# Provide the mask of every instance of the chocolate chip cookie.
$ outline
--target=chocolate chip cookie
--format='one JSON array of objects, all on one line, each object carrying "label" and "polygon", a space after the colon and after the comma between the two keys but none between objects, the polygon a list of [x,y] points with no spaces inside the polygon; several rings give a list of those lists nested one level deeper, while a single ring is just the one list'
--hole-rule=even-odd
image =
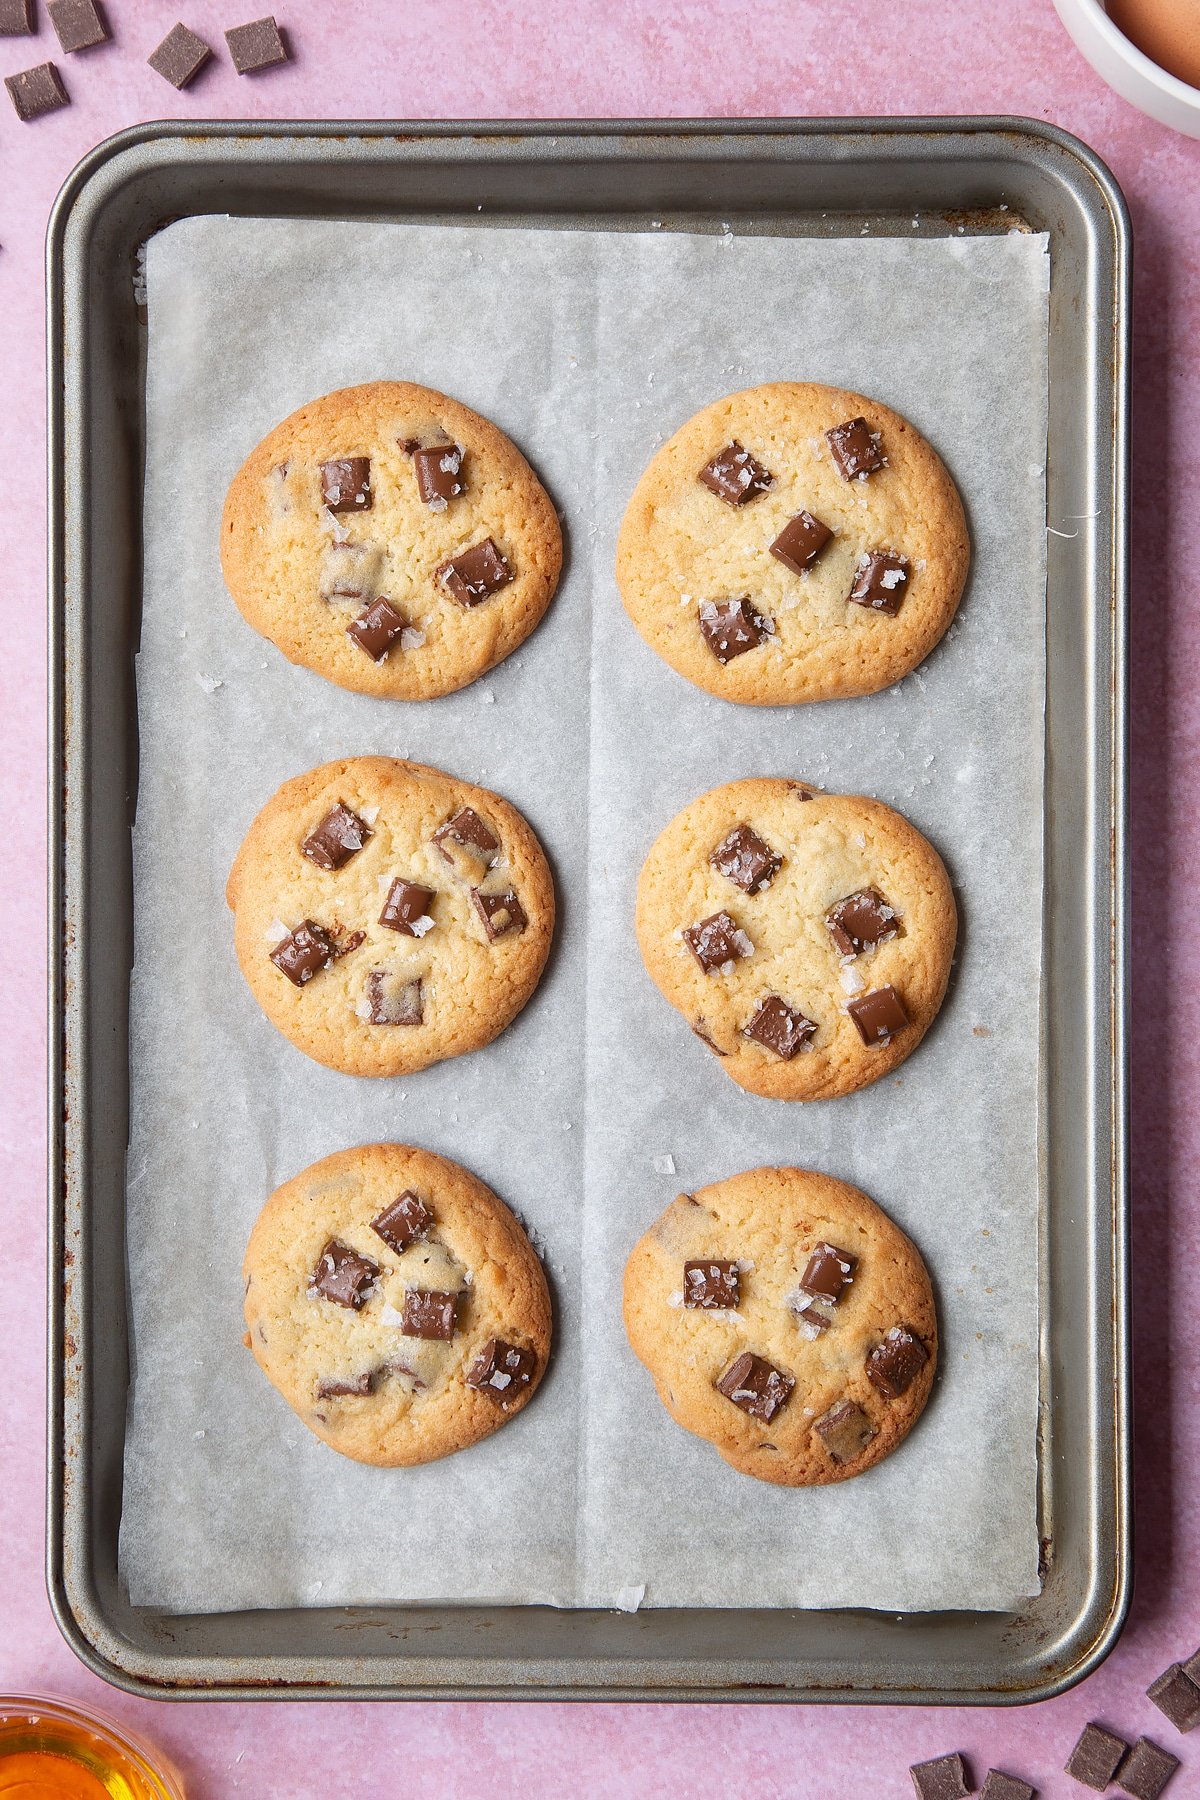
[{"label": "chocolate chip cookie", "polygon": [[555,912],[552,878],[540,844],[522,815],[501,797],[429,767],[383,756],[333,761],[285,783],[255,818],[236,857],[225,891],[235,917],[235,948],[248,985],[268,1018],[295,1045],[320,1063],[347,1073],[380,1076],[407,1074],[489,1043],[512,1021],[536,988],[550,948]]},{"label": "chocolate chip cookie", "polygon": [[221,530],[221,559],[226,582],[243,616],[291,661],[307,666],[344,688],[390,698],[427,699],[464,687],[512,653],[538,624],[555,590],[562,561],[561,533],[554,506],[525,458],[496,426],[446,395],[408,382],[378,381],[328,394],[291,414],[253,450],[228,490]]},{"label": "chocolate chip cookie", "polygon": [[618,540],[617,577],[625,607],[641,635],[675,670],[710,693],[752,705],[778,705],[871,693],[897,681],[924,660],[946,631],[958,606],[970,560],[964,509],[951,476],[930,444],[899,413],[855,393],[811,383],[775,383],[729,395],[697,413],[657,452],[633,492]]},{"label": "chocolate chip cookie", "polygon": [[752,778],[714,789],[691,803],[664,829],[645,859],[638,885],[635,929],[650,976],[734,1081],[753,1093],[779,1099],[826,1099],[853,1092],[895,1069],[917,1046],[942,1005],[955,948],[958,917],[948,877],[938,853],[905,818],[878,800],[822,793],[805,782],[780,778]]},{"label": "chocolate chip cookie", "polygon": [[740,1472],[783,1486],[823,1485],[861,1474],[895,1449],[916,1422],[929,1396],[937,1363],[937,1324],[930,1278],[915,1246],[871,1199],[843,1182],[798,1168],[758,1168],[678,1197],[636,1244],[625,1266],[624,1317],[631,1347],[652,1376],[663,1404],[678,1424],[713,1443],[724,1459]]},{"label": "chocolate chip cookie", "polygon": [[543,1377],[551,1342],[551,1305],[543,1271],[524,1230],[509,1208],[461,1165],[421,1149],[379,1143],[330,1155],[281,1186],[268,1200],[252,1231],[244,1262],[246,1343],[262,1370],[307,1426],[330,1447],[355,1460],[383,1467],[433,1461],[487,1437],[525,1406]]}]

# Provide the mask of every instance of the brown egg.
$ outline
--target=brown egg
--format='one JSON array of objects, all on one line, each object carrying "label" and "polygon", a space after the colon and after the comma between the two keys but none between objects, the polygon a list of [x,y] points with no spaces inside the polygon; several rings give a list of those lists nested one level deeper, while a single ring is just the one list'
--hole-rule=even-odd
[{"label": "brown egg", "polygon": [[1200,0],[1107,0],[1107,14],[1133,44],[1162,68],[1195,88],[1200,89]]}]

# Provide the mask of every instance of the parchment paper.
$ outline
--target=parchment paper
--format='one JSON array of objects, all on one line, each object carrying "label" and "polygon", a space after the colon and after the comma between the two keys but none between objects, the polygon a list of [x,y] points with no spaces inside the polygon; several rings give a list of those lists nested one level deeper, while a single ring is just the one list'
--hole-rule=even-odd
[{"label": "parchment paper", "polygon": [[[847,240],[213,219],[178,222],[150,242],[144,615],[138,668],[141,774],[135,833],[136,914],[128,1232],[135,1365],[125,1463],[122,1566],[134,1602],[188,1610],[397,1600],[999,1609],[1036,1590],[1037,1239],[1047,253],[1042,237]],[[958,624],[920,672],[874,698],[763,712],[706,698],[653,656],[626,621],[611,577],[615,532],[630,489],[655,447],[698,407],[732,388],[780,378],[826,379],[884,398],[932,436],[964,492],[973,534],[974,570]],[[284,661],[239,618],[218,573],[217,528],[226,484],[266,429],[310,396],[385,374],[442,387],[494,419],[528,452],[565,515],[568,567],[546,622],[515,657],[462,694],[419,706],[355,697]],[[308,1061],[265,1023],[237,972],[222,884],[247,824],[283,779],[337,754],[405,753],[498,789],[526,812],[555,864],[562,930],[539,994],[495,1045],[405,1081],[342,1078]],[[635,879],[648,844],[677,809],[710,785],[760,772],[795,775],[897,804],[941,849],[957,886],[963,921],[956,975],[940,1022],[895,1078],[849,1099],[805,1106],[765,1101],[739,1091],[649,983],[631,930]],[[618,1296],[628,1247],[675,1193],[761,1162],[798,1162],[862,1184],[918,1242],[933,1272],[944,1332],[941,1374],[925,1418],[898,1453],[865,1477],[824,1491],[780,1491],[736,1474],[666,1416],[623,1337]],[[538,1400],[486,1444],[424,1469],[380,1472],[339,1459],[295,1420],[241,1346],[241,1255],[256,1212],[275,1185],[332,1149],[375,1139],[409,1140],[462,1160],[519,1210],[544,1250],[556,1301],[556,1357]]]}]

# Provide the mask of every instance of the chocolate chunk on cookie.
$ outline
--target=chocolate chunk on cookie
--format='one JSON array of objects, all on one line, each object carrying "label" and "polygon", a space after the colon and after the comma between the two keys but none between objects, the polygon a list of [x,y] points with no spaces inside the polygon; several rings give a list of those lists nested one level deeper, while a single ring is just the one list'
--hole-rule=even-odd
[{"label": "chocolate chunk on cookie", "polygon": [[743,1036],[759,1044],[783,1060],[790,1061],[816,1035],[817,1023],[776,995],[768,995],[763,997],[750,1020],[743,1029]]},{"label": "chocolate chunk on cookie", "polygon": [[747,894],[761,892],[768,888],[782,865],[782,859],[747,823],[739,823],[712,852],[709,859],[712,866]]},{"label": "chocolate chunk on cookie", "polygon": [[795,1385],[794,1377],[752,1352],[742,1352],[716,1381],[717,1390],[749,1416],[768,1424],[786,1403]]},{"label": "chocolate chunk on cookie", "polygon": [[730,974],[736,962],[753,954],[753,945],[747,934],[727,912],[720,911],[685,929],[682,934],[684,941],[704,973],[710,975],[716,972]]},{"label": "chocolate chunk on cookie", "polygon": [[330,871],[341,869],[351,857],[365,846],[371,834],[366,822],[339,800],[335,805],[302,841],[300,850],[317,866]]},{"label": "chocolate chunk on cookie", "polygon": [[803,510],[788,522],[769,547],[771,554],[796,574],[806,574],[833,535],[830,528],[807,511]]},{"label": "chocolate chunk on cookie", "polygon": [[847,597],[849,602],[893,617],[898,614],[905,597],[909,578],[909,565],[906,557],[887,551],[871,551],[863,555],[856,566],[854,579]]},{"label": "chocolate chunk on cookie", "polygon": [[737,1262],[730,1260],[698,1259],[685,1262],[683,1276],[683,1304],[687,1307],[709,1310],[736,1308],[739,1301],[740,1268]]},{"label": "chocolate chunk on cookie", "polygon": [[[552,1314],[545,1278],[526,1234],[510,1210],[482,1183],[455,1162],[406,1145],[370,1145],[329,1156],[283,1185],[269,1198],[251,1234],[244,1265],[246,1341],[266,1376],[307,1427],[333,1449],[360,1462],[390,1467],[427,1462],[473,1444],[504,1425],[531,1399],[549,1358]],[[264,1399],[262,1428],[274,1428]]]},{"label": "chocolate chunk on cookie", "polygon": [[895,1400],[905,1394],[921,1373],[928,1360],[928,1353],[919,1338],[907,1326],[893,1326],[882,1341],[870,1350],[866,1359],[866,1376],[874,1387],[888,1399]]},{"label": "chocolate chunk on cookie", "polygon": [[719,602],[705,601],[700,604],[697,615],[701,637],[718,663],[724,665],[763,644],[773,631],[773,623],[757,611],[746,597]]},{"label": "chocolate chunk on cookie", "polygon": [[716,497],[733,506],[741,506],[774,486],[774,478],[764,465],[734,439],[699,470],[699,481]]}]

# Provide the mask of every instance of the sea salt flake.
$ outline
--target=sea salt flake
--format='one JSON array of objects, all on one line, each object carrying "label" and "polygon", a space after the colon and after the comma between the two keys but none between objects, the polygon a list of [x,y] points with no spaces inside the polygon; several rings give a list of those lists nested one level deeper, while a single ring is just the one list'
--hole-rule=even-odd
[{"label": "sea salt flake", "polygon": [[652,1165],[655,1171],[660,1174],[673,1175],[676,1171],[673,1155],[667,1153],[652,1157]]},{"label": "sea salt flake", "polygon": [[616,1608],[626,1613],[635,1613],[638,1609],[646,1591],[645,1583],[634,1585],[624,1586],[617,1590],[614,1603]]},{"label": "sea salt flake", "polygon": [[207,693],[211,695],[224,686],[223,679],[196,673],[194,678],[198,685]]}]

